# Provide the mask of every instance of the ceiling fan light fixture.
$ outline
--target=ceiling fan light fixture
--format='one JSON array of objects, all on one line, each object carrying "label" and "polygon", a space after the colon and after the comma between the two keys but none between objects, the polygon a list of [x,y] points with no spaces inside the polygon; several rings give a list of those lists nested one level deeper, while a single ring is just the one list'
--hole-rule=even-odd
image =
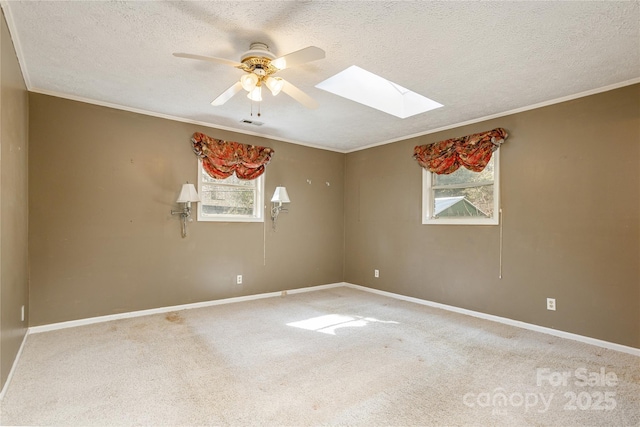
[{"label": "ceiling fan light fixture", "polygon": [[261,88],[261,86],[256,86],[248,93],[247,97],[251,100],[257,102],[258,102],[262,101]]},{"label": "ceiling fan light fixture", "polygon": [[249,92],[253,91],[256,87],[257,84],[259,80],[258,76],[252,73],[248,73],[248,74],[243,75],[240,79],[243,89]]},{"label": "ceiling fan light fixture", "polygon": [[273,95],[274,96],[278,95],[282,89],[284,85],[284,81],[282,78],[276,77],[268,77],[266,80],[266,85]]},{"label": "ceiling fan light fixture", "polygon": [[311,109],[317,108],[318,104],[312,98],[289,82],[277,77],[271,76],[280,70],[325,58],[325,51],[315,46],[309,46],[277,58],[265,43],[255,42],[250,44],[250,49],[242,54],[240,62],[234,61],[228,59],[184,53],[173,53],[177,57],[186,58],[206,61],[223,64],[234,67],[245,73],[230,87],[211,102],[214,107],[223,105],[243,89],[248,93],[248,98],[255,102],[262,102],[262,86],[266,86],[271,92],[273,96],[277,96],[281,91],[289,96],[304,106]]}]

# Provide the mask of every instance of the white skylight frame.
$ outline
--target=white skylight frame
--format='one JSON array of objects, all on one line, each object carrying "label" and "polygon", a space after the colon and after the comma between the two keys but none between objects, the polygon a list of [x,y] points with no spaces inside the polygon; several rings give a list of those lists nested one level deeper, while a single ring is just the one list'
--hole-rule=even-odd
[{"label": "white skylight frame", "polygon": [[442,104],[414,92],[375,74],[354,65],[316,85],[316,87],[323,90],[395,116],[403,119],[435,109],[442,107]]}]

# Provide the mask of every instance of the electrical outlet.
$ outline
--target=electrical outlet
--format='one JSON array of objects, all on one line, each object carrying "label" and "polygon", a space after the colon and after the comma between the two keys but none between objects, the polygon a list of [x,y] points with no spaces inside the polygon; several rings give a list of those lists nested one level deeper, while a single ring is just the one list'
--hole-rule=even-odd
[{"label": "electrical outlet", "polygon": [[242,275],[237,275],[236,280],[236,284],[240,285],[241,284],[243,283]]},{"label": "electrical outlet", "polygon": [[547,298],[547,310],[551,310],[554,311],[556,310],[556,302],[555,298]]},{"label": "electrical outlet", "polygon": [[375,278],[379,278],[379,271],[380,270],[376,269],[374,271],[374,276]]},{"label": "electrical outlet", "polygon": [[21,307],[21,321],[24,322],[25,318],[25,307],[23,304]]}]

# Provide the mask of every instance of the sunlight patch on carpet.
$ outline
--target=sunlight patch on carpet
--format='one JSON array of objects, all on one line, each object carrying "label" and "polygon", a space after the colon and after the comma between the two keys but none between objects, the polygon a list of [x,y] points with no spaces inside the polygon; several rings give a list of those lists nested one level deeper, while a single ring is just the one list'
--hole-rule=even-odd
[{"label": "sunlight patch on carpet", "polygon": [[336,335],[336,329],[348,327],[363,327],[371,323],[385,323],[398,324],[398,322],[392,321],[384,321],[369,317],[349,316],[334,314],[330,314],[295,322],[287,323],[287,326],[290,326],[332,335]]}]

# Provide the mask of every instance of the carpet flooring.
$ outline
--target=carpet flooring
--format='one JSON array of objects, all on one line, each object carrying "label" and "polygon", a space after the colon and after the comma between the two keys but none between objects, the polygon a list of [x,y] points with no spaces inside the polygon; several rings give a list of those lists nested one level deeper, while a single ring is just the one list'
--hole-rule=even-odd
[{"label": "carpet flooring", "polygon": [[84,425],[161,426],[168,425],[279,426],[335,425],[514,426],[640,426],[640,357],[348,288],[331,289],[114,321],[29,335],[2,404],[0,419],[3,425]]}]

